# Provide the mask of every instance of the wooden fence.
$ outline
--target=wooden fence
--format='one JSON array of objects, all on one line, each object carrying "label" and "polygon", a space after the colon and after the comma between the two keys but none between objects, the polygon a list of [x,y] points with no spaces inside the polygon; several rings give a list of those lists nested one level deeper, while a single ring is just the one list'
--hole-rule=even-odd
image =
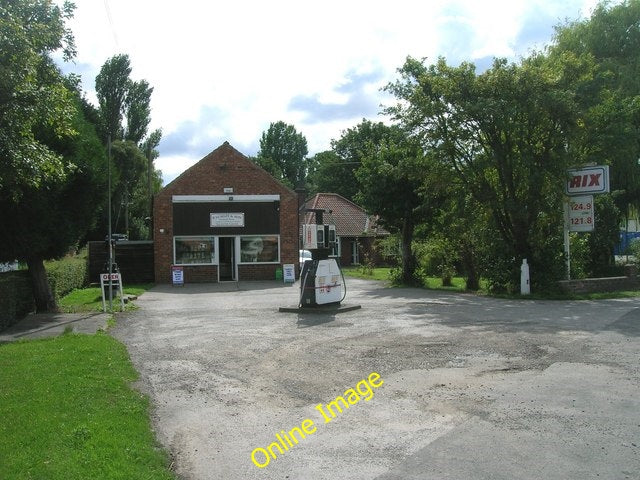
[{"label": "wooden fence", "polygon": [[[125,284],[138,283],[152,283],[155,281],[154,272],[154,260],[153,241],[121,241],[116,243],[114,257]],[[88,249],[89,273],[89,281],[92,283],[99,282],[99,274],[105,272],[108,260],[108,254],[106,242],[97,241],[89,242]]]}]

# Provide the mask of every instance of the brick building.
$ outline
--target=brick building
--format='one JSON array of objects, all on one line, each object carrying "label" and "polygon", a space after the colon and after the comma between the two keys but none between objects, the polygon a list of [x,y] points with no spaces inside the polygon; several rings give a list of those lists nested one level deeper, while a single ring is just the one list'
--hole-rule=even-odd
[{"label": "brick building", "polygon": [[161,189],[154,199],[154,247],[155,279],[157,283],[171,283],[171,265],[182,265],[185,283],[274,279],[276,270],[284,264],[298,264],[298,196],[226,142]]}]

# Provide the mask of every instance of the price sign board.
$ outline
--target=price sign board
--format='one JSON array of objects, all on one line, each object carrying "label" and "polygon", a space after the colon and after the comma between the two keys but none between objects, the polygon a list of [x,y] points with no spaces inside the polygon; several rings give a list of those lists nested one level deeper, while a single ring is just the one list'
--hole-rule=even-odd
[{"label": "price sign board", "polygon": [[568,206],[568,221],[569,231],[578,232],[588,232],[594,230],[595,223],[593,195],[584,195],[582,196],[574,196],[569,199]]}]

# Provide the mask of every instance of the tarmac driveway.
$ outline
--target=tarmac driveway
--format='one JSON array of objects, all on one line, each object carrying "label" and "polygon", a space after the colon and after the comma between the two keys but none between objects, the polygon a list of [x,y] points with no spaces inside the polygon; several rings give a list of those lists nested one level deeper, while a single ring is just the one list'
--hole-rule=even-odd
[{"label": "tarmac driveway", "polygon": [[297,304],[298,286],[284,286],[276,282],[155,287],[138,299],[139,310],[121,315],[113,334],[127,345],[133,361],[141,376],[138,387],[152,398],[154,427],[161,443],[171,451],[175,471],[184,479],[249,479],[260,478],[317,479],[637,479],[640,468],[640,310],[637,299],[570,302],[512,301],[413,289],[387,289],[379,283],[348,279],[348,304],[361,304],[363,309],[334,316],[279,313],[277,307]]}]

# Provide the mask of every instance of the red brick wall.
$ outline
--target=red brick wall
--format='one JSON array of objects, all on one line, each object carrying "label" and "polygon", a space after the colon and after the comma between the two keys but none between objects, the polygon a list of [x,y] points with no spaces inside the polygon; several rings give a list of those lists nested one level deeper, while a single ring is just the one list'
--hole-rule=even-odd
[{"label": "red brick wall", "polygon": [[[283,185],[226,142],[184,172],[154,197],[154,238],[155,278],[157,283],[171,283],[171,266],[173,259],[173,214],[172,195],[224,195],[224,187],[233,187],[233,195],[280,195],[280,240],[281,264],[288,263],[298,264],[298,201],[296,193]],[[275,270],[280,265],[239,265],[239,280],[275,278]],[[217,267],[202,266],[198,267],[185,267],[185,282],[217,281]],[[255,273],[255,278],[247,277]]]},{"label": "red brick wall", "polygon": [[251,265],[243,264],[238,265],[238,274],[240,279],[267,280],[275,280],[275,270],[282,267],[279,265],[273,264]]},{"label": "red brick wall", "polygon": [[218,277],[217,266],[184,266],[184,279],[185,283],[202,283],[217,282]]}]

